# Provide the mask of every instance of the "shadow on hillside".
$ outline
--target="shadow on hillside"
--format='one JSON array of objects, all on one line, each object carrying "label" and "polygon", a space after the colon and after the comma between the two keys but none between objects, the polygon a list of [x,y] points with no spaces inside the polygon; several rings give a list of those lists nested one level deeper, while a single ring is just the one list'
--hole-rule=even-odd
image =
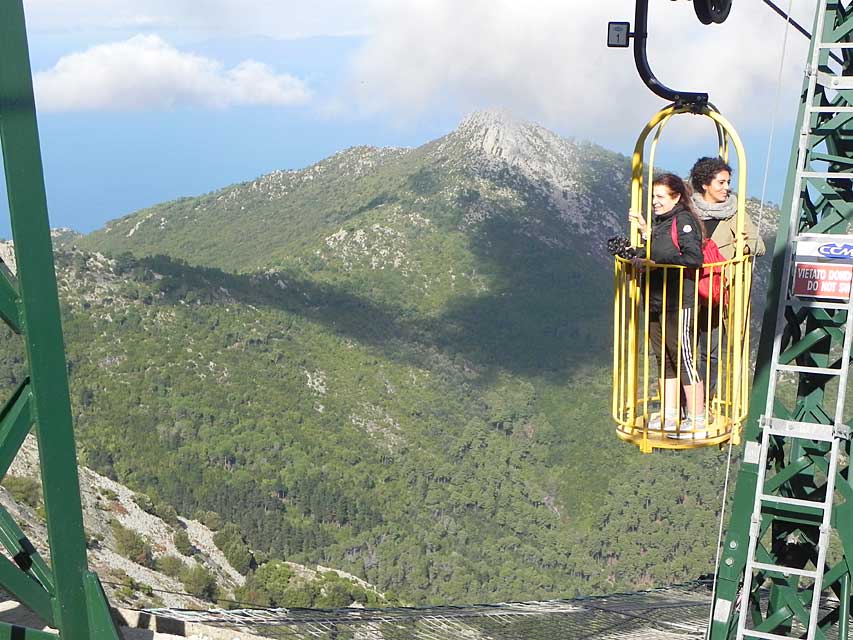
[{"label": "shadow on hillside", "polygon": [[[577,251],[571,251],[522,232],[515,220],[496,217],[482,223],[473,237],[471,247],[482,265],[490,265],[496,286],[489,295],[456,298],[443,315],[442,348],[460,350],[475,361],[485,365],[493,365],[518,373],[553,375],[563,379],[575,370],[590,366],[597,367],[609,363],[611,350],[612,270],[603,256],[587,256],[585,242],[578,240]],[[537,229],[543,236],[554,238],[558,230]],[[589,247],[593,251],[604,252],[602,247]]]},{"label": "shadow on hillside", "polygon": [[237,275],[210,268],[191,266],[163,255],[140,259],[136,265],[165,276],[155,284],[172,301],[186,300],[188,296],[206,303],[216,303],[221,286],[238,302],[287,311],[320,323],[333,331],[382,350],[390,358],[428,368],[434,365],[437,357],[465,366],[551,376],[562,382],[580,368],[604,364],[609,361],[609,332],[610,274],[597,262],[591,279],[592,262],[552,248],[539,241],[519,235],[510,228],[496,224],[482,229],[475,250],[487,264],[494,265],[495,290],[484,295],[458,298],[440,317],[425,317],[407,309],[377,303],[341,288],[290,274]]}]

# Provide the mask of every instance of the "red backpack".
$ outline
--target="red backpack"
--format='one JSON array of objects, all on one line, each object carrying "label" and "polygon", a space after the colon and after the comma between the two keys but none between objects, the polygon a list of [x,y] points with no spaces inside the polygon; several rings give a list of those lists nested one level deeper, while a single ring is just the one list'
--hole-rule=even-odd
[{"label": "red backpack", "polygon": [[[723,272],[723,265],[719,264],[727,262],[727,258],[721,253],[717,244],[712,239],[708,238],[703,241],[703,265],[713,264],[716,266],[703,266],[698,278],[697,286],[699,298],[715,306],[721,302],[728,305],[728,290]],[[673,217],[671,227],[671,239],[676,248],[681,252],[678,236],[675,217]],[[688,271],[684,276],[692,279],[696,278],[694,274]]]}]

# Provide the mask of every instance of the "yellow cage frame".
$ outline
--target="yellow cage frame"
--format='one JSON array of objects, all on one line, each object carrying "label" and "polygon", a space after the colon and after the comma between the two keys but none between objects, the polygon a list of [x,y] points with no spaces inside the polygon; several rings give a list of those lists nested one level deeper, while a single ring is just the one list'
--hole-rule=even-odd
[{"label": "yellow cage frame", "polygon": [[[725,262],[705,266],[719,269],[726,281],[727,303],[701,310],[697,294],[694,306],[693,347],[705,348],[706,374],[710,374],[711,331],[700,341],[699,320],[723,327],[718,333],[718,360],[715,395],[709,393],[709,385],[705,385],[704,407],[706,427],[699,432],[684,428],[679,416],[676,426],[660,424],[650,426],[655,407],[662,413],[663,399],[660,381],[664,371],[651,367],[649,335],[649,275],[652,268],[678,271],[679,291],[673,293],[681,298],[681,285],[687,275],[684,267],[672,265],[635,267],[631,261],[616,256],[615,263],[613,382],[612,414],[619,438],[637,445],[642,452],[649,453],[656,449],[690,449],[732,442],[739,445],[741,428],[747,414],[750,330],[749,301],[752,273],[752,254],[746,253],[743,234],[746,216],[746,158],[744,149],[736,130],[713,106],[681,106],[673,104],[659,111],[643,129],[636,143],[632,160],[631,212],[642,213],[644,203],[647,229],[652,223],[651,189],[644,190],[644,175],[647,171],[649,186],[653,183],[655,154],[664,126],[676,115],[689,114],[707,117],[713,122],[717,132],[720,157],[727,160],[730,142],[737,154],[737,211],[735,257]],[[632,246],[640,246],[639,226],[632,221],[629,236]],[[643,163],[647,140],[654,130],[655,134],[650,146],[648,166]],[[679,357],[676,388],[681,389],[681,357]],[[667,292],[664,284],[664,309]],[[666,341],[664,325],[662,341]],[[646,258],[651,249],[646,246]]]}]

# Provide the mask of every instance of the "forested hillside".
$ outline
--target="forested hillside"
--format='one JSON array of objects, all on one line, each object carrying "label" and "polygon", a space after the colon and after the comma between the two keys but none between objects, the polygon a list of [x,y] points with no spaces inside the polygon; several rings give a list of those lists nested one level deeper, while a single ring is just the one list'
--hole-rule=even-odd
[{"label": "forested hillside", "polygon": [[[69,366],[81,457],[88,465],[188,514],[211,509],[240,526],[250,546],[274,557],[341,568],[410,603],[464,602],[573,596],[683,581],[711,571],[724,463],[719,450],[645,456],[616,439],[609,418],[612,267],[602,241],[623,226],[627,204],[628,159],[591,145],[566,141],[536,126],[513,122],[499,114],[476,114],[446,137],[414,150],[351,149],[304,171],[276,173],[205,196],[167,203],[114,222],[94,235],[60,242],[82,248],[58,253]],[[19,375],[21,351],[8,336],[3,351],[7,385]]]}]

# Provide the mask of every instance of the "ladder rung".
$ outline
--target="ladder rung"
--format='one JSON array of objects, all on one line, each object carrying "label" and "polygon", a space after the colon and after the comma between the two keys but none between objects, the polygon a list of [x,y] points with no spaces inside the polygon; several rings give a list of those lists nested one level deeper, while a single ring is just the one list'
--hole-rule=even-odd
[{"label": "ladder rung", "polygon": [[778,364],[775,369],[779,371],[796,372],[809,374],[835,376],[840,375],[843,373],[842,369],[821,367],[814,367],[795,365],[786,365]]},{"label": "ladder rung", "polygon": [[853,88],[853,77],[845,76],[840,76],[820,71],[818,71],[816,80],[821,85],[835,89],[849,89]]},{"label": "ladder rung", "polygon": [[838,42],[834,43],[825,42],[817,45],[821,49],[848,49],[853,48],[853,43],[847,42]]},{"label": "ladder rung", "polygon": [[833,425],[803,422],[782,419],[780,418],[763,419],[764,429],[768,430],[770,434],[786,437],[792,437],[801,439],[831,442],[835,436],[835,430]]},{"label": "ladder rung", "polygon": [[817,571],[793,568],[780,565],[776,565],[756,562],[752,564],[752,568],[762,570],[789,575],[795,575],[815,579],[820,575]]},{"label": "ladder rung", "polygon": [[808,171],[803,171],[798,174],[802,177],[807,178],[838,179],[853,179],[853,172],[830,172]]},{"label": "ladder rung", "polygon": [[748,638],[757,638],[767,640],[791,640],[791,637],[764,632],[754,631],[755,630],[743,629],[743,637]]},{"label": "ladder rung", "polygon": [[811,113],[853,113],[853,107],[847,106],[821,106],[819,107],[808,107],[808,111]]},{"label": "ladder rung", "polygon": [[849,308],[849,302],[828,302],[802,298],[790,298],[787,302],[788,306],[792,307],[809,308],[814,308],[834,310],[845,310]]},{"label": "ladder rung", "polygon": [[805,232],[797,235],[792,239],[796,242],[801,241],[822,241],[827,242],[831,241],[842,242],[853,242],[853,234],[835,234],[813,233]]},{"label": "ladder rung", "polygon": [[761,494],[760,498],[763,501],[773,502],[795,506],[814,508],[825,510],[828,506],[823,502],[819,502],[773,495],[769,494]]}]

